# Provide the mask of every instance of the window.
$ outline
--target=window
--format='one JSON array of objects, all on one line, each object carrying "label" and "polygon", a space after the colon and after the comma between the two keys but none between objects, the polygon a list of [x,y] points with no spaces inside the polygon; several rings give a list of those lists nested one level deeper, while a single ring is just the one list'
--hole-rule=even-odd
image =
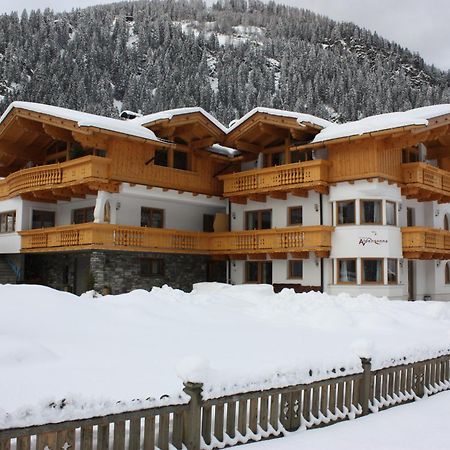
[{"label": "window", "polygon": [[168,167],[168,154],[167,150],[163,149],[157,149],[155,150],[154,163],[155,165],[164,166]]},{"label": "window", "polygon": [[94,207],[89,207],[85,208],[82,208],[73,210],[72,215],[72,223],[74,224],[78,224],[92,222],[94,221]]},{"label": "window", "polygon": [[444,216],[443,229],[449,231],[449,223],[448,214],[444,214]]},{"label": "window", "polygon": [[164,227],[164,210],[144,207],[141,207],[141,227],[162,228]]},{"label": "window", "polygon": [[164,260],[161,258],[140,258],[140,272],[141,276],[164,276]]},{"label": "window", "polygon": [[296,150],[291,152],[291,163],[303,162],[313,160],[313,154],[312,150],[309,150],[303,151]]},{"label": "window", "polygon": [[415,226],[415,212],[414,208],[407,207],[407,226]]},{"label": "window", "polygon": [[350,283],[355,284],[357,280],[356,267],[356,259],[337,259],[337,283]]},{"label": "window", "polygon": [[386,225],[390,225],[397,226],[397,218],[396,207],[396,203],[391,201],[386,201]]},{"label": "window", "polygon": [[32,215],[32,229],[52,227],[56,226],[55,225],[55,211],[49,211],[33,210]]},{"label": "window", "polygon": [[337,201],[337,224],[355,224],[355,200],[349,200],[347,201]]},{"label": "window", "polygon": [[214,231],[214,227],[215,215],[213,214],[204,214],[203,217],[203,231],[206,232],[212,232]]},{"label": "window", "polygon": [[302,210],[302,206],[297,206],[299,207],[290,207],[288,210],[288,225],[302,225],[303,217]]},{"label": "window", "polygon": [[301,260],[288,260],[289,268],[288,278],[293,279],[302,279],[303,277],[303,261]]},{"label": "window", "polygon": [[246,230],[250,230],[269,229],[271,228],[271,224],[272,210],[260,210],[256,211],[246,211]]},{"label": "window", "polygon": [[387,260],[387,266],[388,284],[398,284],[398,260],[389,258]]},{"label": "window", "polygon": [[159,166],[170,167],[181,170],[189,170],[189,156],[188,152],[183,151],[179,150],[169,149],[156,149],[154,156],[154,164]]},{"label": "window", "polygon": [[419,149],[417,148],[409,148],[407,149],[403,149],[402,152],[402,163],[407,163],[418,162],[419,160]]},{"label": "window", "polygon": [[173,167],[180,170],[188,170],[188,153],[182,151],[174,150],[173,155]]},{"label": "window", "polygon": [[362,259],[362,283],[366,283],[383,284],[383,259]]},{"label": "window", "polygon": [[361,220],[360,223],[363,224],[382,224],[382,200],[361,200],[360,205]]},{"label": "window", "polygon": [[265,156],[265,163],[266,167],[271,167],[285,164],[285,153],[284,151],[281,151],[277,152],[267,153]]},{"label": "window", "polygon": [[15,211],[7,211],[9,212],[4,212],[0,213],[0,233],[8,233],[13,232],[15,231],[16,213]]},{"label": "window", "polygon": [[262,284],[260,283],[268,284],[272,284],[272,262],[250,261],[245,262],[245,283],[255,283]]},{"label": "window", "polygon": [[445,265],[445,284],[450,284],[450,262],[447,262]]}]

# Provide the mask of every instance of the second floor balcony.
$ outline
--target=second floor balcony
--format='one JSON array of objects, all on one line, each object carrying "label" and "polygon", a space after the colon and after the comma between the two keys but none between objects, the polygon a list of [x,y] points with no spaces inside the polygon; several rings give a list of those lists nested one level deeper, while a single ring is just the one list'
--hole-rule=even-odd
[{"label": "second floor balcony", "polygon": [[328,192],[328,175],[329,163],[325,160],[309,161],[251,170],[220,176],[224,183],[224,196],[238,203],[245,202],[247,198],[251,199],[259,196],[283,194],[294,192],[307,194],[307,191],[312,190],[323,193]]},{"label": "second floor balcony", "polygon": [[450,231],[441,230],[427,227],[404,227],[402,230],[402,234],[403,256],[407,259],[450,259]]}]

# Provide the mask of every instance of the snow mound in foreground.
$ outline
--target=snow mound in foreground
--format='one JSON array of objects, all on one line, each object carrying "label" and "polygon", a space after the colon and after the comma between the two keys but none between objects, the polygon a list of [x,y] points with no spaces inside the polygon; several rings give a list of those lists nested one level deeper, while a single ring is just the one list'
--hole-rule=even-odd
[{"label": "snow mound in foreground", "polygon": [[346,295],[332,296],[315,292],[296,294],[290,289],[274,295],[271,285],[230,286],[217,283],[200,283],[189,293],[167,287],[139,290],[117,296],[95,297],[89,295],[77,296],[40,286],[0,285],[0,409],[0,428],[85,417],[97,414],[188,401],[182,390],[184,381],[203,382],[205,399],[240,392],[278,387],[361,372],[360,356],[371,357],[375,368],[429,358],[450,351],[450,304],[431,302],[400,302],[364,295],[354,298]]}]

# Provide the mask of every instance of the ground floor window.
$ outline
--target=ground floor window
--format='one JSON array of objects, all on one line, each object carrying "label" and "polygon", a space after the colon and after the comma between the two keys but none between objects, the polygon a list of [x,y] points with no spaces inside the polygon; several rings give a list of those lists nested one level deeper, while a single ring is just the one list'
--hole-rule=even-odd
[{"label": "ground floor window", "polygon": [[361,277],[362,283],[369,283],[382,284],[384,283],[383,274],[383,259],[361,259],[361,265],[362,269]]},{"label": "ground floor window", "polygon": [[289,260],[288,263],[288,278],[293,279],[302,279],[303,277],[303,261],[301,260]]},{"label": "ground floor window", "polygon": [[247,261],[245,264],[245,283],[272,284],[272,262],[268,261]]},{"label": "ground floor window", "polygon": [[141,276],[164,276],[164,260],[161,258],[140,258],[140,272]]},{"label": "ground floor window", "polygon": [[355,284],[357,280],[357,268],[356,259],[337,259],[337,283],[344,283]]},{"label": "ground floor window", "polygon": [[0,213],[0,233],[5,233],[14,232],[15,230],[16,216],[16,212],[14,211],[7,211],[9,212],[4,212]]},{"label": "ground floor window", "polygon": [[388,259],[387,260],[387,268],[388,284],[398,284],[398,261],[399,260],[390,258]]}]

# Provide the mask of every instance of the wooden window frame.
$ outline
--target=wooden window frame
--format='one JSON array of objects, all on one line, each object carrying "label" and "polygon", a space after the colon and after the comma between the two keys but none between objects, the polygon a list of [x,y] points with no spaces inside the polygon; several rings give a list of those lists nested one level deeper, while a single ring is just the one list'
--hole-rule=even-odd
[{"label": "wooden window frame", "polygon": [[[384,285],[384,258],[374,258],[368,257],[370,258],[361,258],[360,262],[361,280],[361,284],[368,285]],[[367,281],[365,280],[364,271],[364,261],[369,261],[367,260],[377,261],[381,261],[381,280],[380,282],[374,281]]]},{"label": "wooden window frame", "polygon": [[[397,258],[387,258],[386,263],[387,285],[398,285],[399,283],[399,262]],[[395,261],[396,267],[396,280],[394,281],[389,281],[389,261]]]},{"label": "wooden window frame", "polygon": [[[357,285],[358,283],[358,269],[357,258],[337,258],[336,261],[336,284],[345,285]],[[355,280],[354,282],[350,281],[340,281],[339,278],[340,271],[339,270],[339,262],[344,260],[346,261],[350,260],[351,261],[355,261]]]},{"label": "wooden window frame", "polygon": [[[313,161],[314,160],[313,155],[314,157],[313,150],[290,150],[289,153],[289,163],[294,164],[298,164],[309,161]],[[302,153],[305,155],[305,160],[303,161],[293,161],[293,155],[295,152]]]},{"label": "wooden window frame", "polygon": [[[8,210],[10,211],[6,211],[0,212],[0,234],[5,234],[12,233],[16,232],[16,221],[17,217],[16,210]],[[8,222],[7,220],[8,216],[14,217],[13,218],[13,229],[8,231],[7,226]],[[6,227],[6,231],[1,231],[1,224],[5,215],[5,219]]]},{"label": "wooden window frame", "polygon": [[31,214],[31,229],[40,229],[45,228],[43,227],[37,228],[33,227],[34,221],[33,222],[33,217],[35,213],[49,213],[53,214],[53,225],[50,227],[45,227],[47,228],[55,227],[56,223],[56,211],[52,210],[36,209],[33,208]]},{"label": "wooden window frame", "polygon": [[[288,260],[288,279],[297,280],[303,280],[304,278],[304,267],[303,260],[299,259],[295,259],[293,260]],[[302,271],[301,269],[302,274],[300,277],[293,274],[293,267],[294,263],[301,263],[302,267]]]},{"label": "wooden window frame", "polygon": [[[288,215],[287,222],[288,226],[302,226],[303,224],[303,206],[301,205],[297,205],[299,206],[294,206],[288,207]],[[302,217],[301,223],[293,223],[291,213],[293,209],[301,209],[301,213]]]},{"label": "wooden window frame", "polygon": [[[151,207],[141,206],[140,226],[146,228],[155,228],[160,229],[165,228],[165,210],[160,208],[155,208]],[[161,213],[162,218],[162,222],[161,227],[154,227],[142,225],[142,216],[143,210],[148,210],[146,211],[151,212],[151,217],[155,211]],[[150,217],[150,221],[151,223],[151,219]]]},{"label": "wooden window frame", "polygon": [[[335,222],[336,226],[341,226],[356,225],[357,213],[357,207],[356,209],[357,201],[355,200],[338,200],[340,201],[336,201],[336,213]],[[348,202],[353,202],[354,206],[354,221],[352,222],[344,223],[340,223],[339,220],[339,204],[344,203],[350,203]]]},{"label": "wooden window frame", "polygon": [[[140,272],[139,272],[141,277],[164,277],[165,275],[165,260],[162,258],[157,258],[141,257],[140,260]],[[153,273],[152,270],[154,261],[158,263],[159,272]],[[143,270],[144,264],[143,266],[144,261],[150,269],[148,273],[147,273]]]},{"label": "wooden window frame", "polygon": [[94,214],[95,207],[93,206],[89,207],[78,208],[72,209],[71,214],[71,220],[72,224],[93,223],[88,221],[80,222],[75,223],[75,214],[78,212],[83,211],[85,219],[87,216],[87,211],[93,210],[92,211],[93,216]]},{"label": "wooden window frame", "polygon": [[[397,202],[389,200],[386,200],[386,209],[385,214],[386,214],[385,218],[386,218],[385,224],[389,226],[398,226],[397,207]],[[388,224],[388,216],[387,212],[388,204],[392,204],[394,207],[394,224]]]},{"label": "wooden window frame", "polygon": [[[192,171],[193,163],[193,156],[191,152],[187,150],[176,148],[156,148],[154,151],[154,158],[156,161],[156,155],[157,151],[162,151],[166,152],[167,156],[167,165],[161,165],[154,163],[155,166],[160,167],[164,167],[185,172]],[[187,160],[187,169],[175,168],[174,165],[174,152],[185,153]]]},{"label": "wooden window frame", "polygon": [[[273,228],[272,227],[272,217],[273,219],[272,211],[274,211],[270,208],[271,209],[262,209],[245,211],[245,221],[244,226],[246,231],[266,230],[266,228],[261,228],[262,216],[262,212],[268,212],[269,210],[271,217],[271,225],[269,229]],[[258,224],[258,228],[252,229],[248,229],[248,214],[251,213],[258,213],[258,218],[257,220]]]},{"label": "wooden window frame", "polygon": [[[272,262],[270,261],[265,260],[263,261],[259,260],[257,261],[252,260],[248,261],[245,261],[245,266],[244,283],[247,284],[262,284],[263,282],[262,275],[263,273],[262,268],[262,264],[266,264]],[[251,263],[256,263],[258,268],[257,271],[257,281],[250,281],[248,280],[248,276],[249,270],[248,269],[250,264],[253,264]],[[273,266],[272,265],[272,269],[273,271]],[[273,272],[272,273],[272,278],[273,276]]]},{"label": "wooden window frame", "polygon": [[[360,225],[383,225],[383,204],[382,200],[378,199],[360,199],[359,202],[359,221]],[[374,222],[369,222],[363,221],[363,206],[365,202],[375,202],[380,204],[380,221]],[[356,216],[356,212],[355,210],[355,214]]]}]

